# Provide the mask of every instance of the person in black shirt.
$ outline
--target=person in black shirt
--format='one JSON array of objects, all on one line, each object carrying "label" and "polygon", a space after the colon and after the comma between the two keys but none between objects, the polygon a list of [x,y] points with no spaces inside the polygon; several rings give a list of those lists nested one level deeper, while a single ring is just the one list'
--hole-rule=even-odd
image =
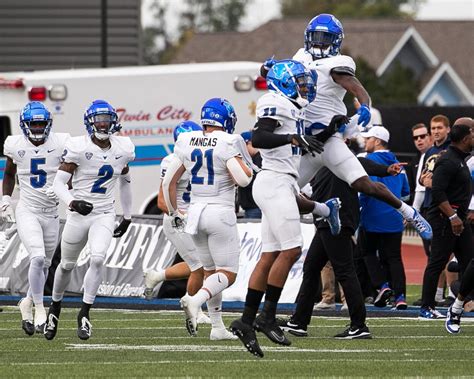
[{"label": "person in black shirt", "polygon": [[473,121],[468,118],[461,118],[456,121],[450,132],[451,143],[446,153],[438,159],[434,168],[432,183],[432,202],[427,214],[428,219],[433,228],[433,237],[430,256],[424,273],[422,295],[422,306],[419,317],[424,319],[445,318],[442,314],[435,310],[435,302],[436,284],[440,274],[448,262],[451,253],[453,251],[458,261],[462,273],[473,256],[472,232],[467,217],[469,205],[472,194],[471,174],[465,161],[469,155],[473,145],[472,136]]},{"label": "person in black shirt", "polygon": [[[341,230],[340,235],[334,236],[330,233],[328,224],[322,220],[315,220],[317,230],[307,253],[303,269],[303,279],[297,299],[297,308],[289,321],[281,320],[280,327],[284,330],[296,336],[307,336],[307,326],[310,322],[316,295],[320,284],[320,272],[329,259],[333,266],[336,278],[342,286],[348,307],[351,321],[350,327],[334,337],[340,339],[371,338],[371,334],[365,323],[366,313],[363,294],[356,273],[353,258],[353,246],[352,237],[359,224],[359,204],[357,191],[351,188],[346,182],[341,180],[325,167],[319,170],[311,182],[313,189],[312,200],[325,199],[336,196],[340,198],[343,205],[340,210]],[[380,165],[366,158],[358,158],[369,175],[378,176],[395,175],[401,171],[401,164],[396,164],[389,166]]]}]

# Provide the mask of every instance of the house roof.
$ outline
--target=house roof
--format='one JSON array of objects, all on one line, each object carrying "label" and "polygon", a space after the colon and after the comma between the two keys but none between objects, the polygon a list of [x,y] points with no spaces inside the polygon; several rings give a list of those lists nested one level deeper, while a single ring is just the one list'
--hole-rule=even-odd
[{"label": "house roof", "polygon": [[[343,52],[355,58],[360,57],[367,61],[370,66],[376,70],[380,68],[391,52],[412,27],[413,37],[426,56],[427,62],[431,62],[431,68],[447,61],[472,93],[474,93],[474,71],[470,62],[474,53],[472,38],[474,34],[474,21],[425,21],[391,20],[343,19],[345,38],[343,44]],[[176,63],[247,60],[252,61],[262,61],[273,55],[279,59],[291,57],[299,48],[303,47],[303,36],[308,20],[299,18],[287,18],[289,19],[273,20],[250,32],[197,33],[180,50],[171,63]]]}]

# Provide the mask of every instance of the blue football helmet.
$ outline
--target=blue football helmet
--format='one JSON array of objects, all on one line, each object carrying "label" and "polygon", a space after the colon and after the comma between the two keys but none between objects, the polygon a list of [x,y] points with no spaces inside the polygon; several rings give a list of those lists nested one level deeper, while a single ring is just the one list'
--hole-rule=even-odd
[{"label": "blue football helmet", "polygon": [[305,31],[305,40],[304,42],[305,50],[309,52],[313,57],[315,59],[325,58],[331,56],[335,56],[339,54],[344,36],[343,27],[340,21],[331,14],[320,14],[312,19],[309,23]]},{"label": "blue football helmet", "polygon": [[233,107],[226,99],[220,98],[212,98],[207,101],[203,106],[201,112],[201,124],[203,127],[208,126],[215,126],[223,128],[227,133],[232,134],[235,129],[235,125],[237,121],[237,117],[235,111]]},{"label": "blue football helmet", "polygon": [[180,134],[186,132],[197,131],[201,131],[203,130],[201,126],[196,123],[192,121],[184,121],[180,123],[174,128],[173,133],[174,141],[176,142]]},{"label": "blue football helmet", "polygon": [[300,62],[292,60],[282,60],[276,62],[269,71],[266,78],[268,89],[279,94],[296,103],[301,107],[305,107],[315,99],[316,95],[316,89],[317,75],[315,71],[309,70]]},{"label": "blue football helmet", "polygon": [[35,101],[28,103],[22,110],[20,116],[20,128],[25,136],[32,141],[37,142],[46,141],[49,135],[52,125],[52,119],[51,114],[48,110],[42,103]]},{"label": "blue football helmet", "polygon": [[118,122],[118,117],[114,108],[107,102],[103,100],[95,100],[86,110],[84,114],[84,123],[90,136],[94,135],[97,139],[103,140],[108,139],[110,135],[117,132],[121,129],[121,125]]}]

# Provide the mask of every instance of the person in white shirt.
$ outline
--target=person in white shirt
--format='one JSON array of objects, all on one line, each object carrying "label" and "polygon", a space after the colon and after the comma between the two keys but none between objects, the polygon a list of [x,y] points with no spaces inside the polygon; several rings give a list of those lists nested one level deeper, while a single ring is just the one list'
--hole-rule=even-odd
[{"label": "person in white shirt", "polygon": [[[41,102],[30,102],[22,110],[20,116],[20,128],[24,134],[7,137],[4,144],[4,153],[7,158],[3,182],[3,194],[0,210],[3,221],[15,221],[12,206],[11,196],[15,185],[15,173],[18,177],[20,192],[20,198],[16,208],[16,223],[19,236],[29,255],[30,263],[28,274],[29,289],[26,296],[20,301],[19,306],[22,317],[22,327],[26,334],[33,335],[36,330],[42,334],[46,321],[46,313],[43,303],[44,286],[57,244],[59,231],[58,202],[52,191],[52,184],[61,161],[64,147],[70,136],[66,133],[52,133],[52,115]],[[33,303],[35,312],[33,323]]]},{"label": "person in white shirt", "polygon": [[[180,134],[175,145],[173,160],[169,164],[162,185],[164,200],[173,225],[191,234],[205,273],[204,283],[194,296],[186,295],[180,301],[186,315],[186,327],[190,335],[195,336],[197,332],[197,318],[198,312],[203,303],[207,303],[212,326],[211,339],[236,339],[224,326],[221,315],[222,291],[235,281],[239,265],[240,244],[234,207],[235,197],[235,184],[246,187],[252,180],[252,171],[242,159],[243,153],[237,146],[246,146],[240,135],[232,135],[235,128],[236,118],[234,108],[227,100],[220,98],[212,98],[203,105],[201,112],[201,124],[204,131],[194,131]],[[191,186],[191,201],[185,222],[183,210],[179,208],[176,194],[178,182],[184,173],[189,174]]]},{"label": "person in white shirt", "polygon": [[[61,260],[56,270],[53,287],[51,304],[44,333],[46,339],[51,340],[56,336],[63,297],[80,253],[88,242],[90,250],[90,264],[84,278],[83,302],[77,318],[78,325],[77,334],[80,339],[87,340],[92,332],[89,311],[95,299],[102,277],[106,253],[113,237],[120,237],[125,233],[131,222],[131,180],[128,163],[135,159],[134,146],[129,137],[112,135],[120,130],[115,109],[104,100],[95,100],[86,111],[84,121],[88,135],[71,138],[66,145],[63,155],[63,160],[56,175],[53,185],[54,193],[70,208],[62,235],[61,246]],[[124,217],[119,226],[114,230],[115,220],[115,192],[118,182],[120,187],[120,197]],[[68,183],[72,180],[72,194],[68,190]]]}]

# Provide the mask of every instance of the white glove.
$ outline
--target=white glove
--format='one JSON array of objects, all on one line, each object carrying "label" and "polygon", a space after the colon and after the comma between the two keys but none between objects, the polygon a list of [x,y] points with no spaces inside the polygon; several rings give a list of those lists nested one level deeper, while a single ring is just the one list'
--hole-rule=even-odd
[{"label": "white glove", "polygon": [[3,222],[7,222],[14,223],[15,221],[15,217],[13,209],[11,205],[11,197],[8,195],[4,195],[1,202],[0,203],[0,218]]},{"label": "white glove", "polygon": [[172,217],[171,223],[172,227],[176,229],[180,232],[184,232],[184,231],[186,224],[186,215],[185,215],[178,210],[169,215]]},{"label": "white glove", "polygon": [[6,240],[10,240],[13,235],[17,232],[17,228],[16,223],[10,227],[8,228],[4,231],[5,237]]},{"label": "white glove", "polygon": [[44,191],[44,192],[47,197],[52,200],[56,202],[59,202],[59,199],[54,191],[52,186],[48,188]]}]

